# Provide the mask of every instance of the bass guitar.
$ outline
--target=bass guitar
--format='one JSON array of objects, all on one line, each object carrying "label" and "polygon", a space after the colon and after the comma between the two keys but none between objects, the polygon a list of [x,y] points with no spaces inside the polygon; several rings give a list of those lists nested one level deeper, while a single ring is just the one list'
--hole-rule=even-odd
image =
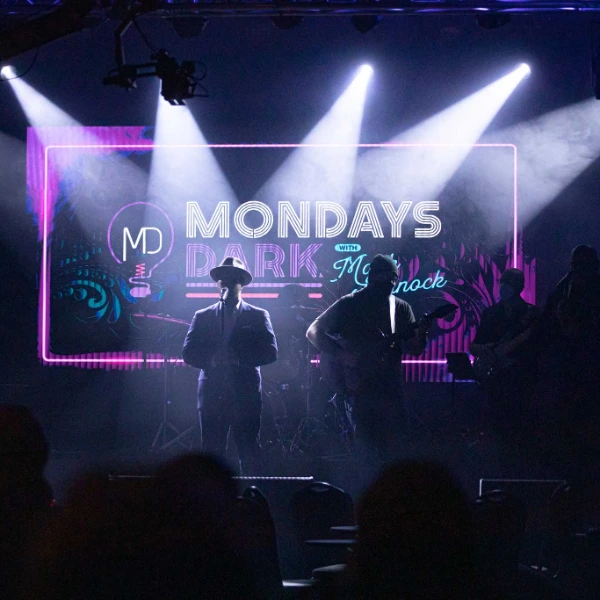
[{"label": "bass guitar", "polygon": [[473,369],[476,380],[483,389],[488,390],[494,389],[497,383],[497,380],[502,371],[511,367],[514,363],[516,359],[514,352],[531,337],[534,331],[535,312],[531,311],[522,322],[528,328],[512,338],[510,332],[504,336],[490,351],[475,357],[473,364]]}]

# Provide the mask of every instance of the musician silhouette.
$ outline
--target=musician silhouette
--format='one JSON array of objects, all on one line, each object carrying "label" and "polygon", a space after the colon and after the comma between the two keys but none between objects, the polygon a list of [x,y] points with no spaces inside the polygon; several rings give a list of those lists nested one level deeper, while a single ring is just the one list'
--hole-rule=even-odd
[{"label": "musician silhouette", "polygon": [[221,264],[210,271],[210,275],[221,291],[221,301],[196,312],[184,343],[182,355],[186,363],[200,369],[198,388],[198,404],[204,451],[222,457],[226,454],[228,434],[232,429],[238,450],[240,470],[243,474],[257,474],[261,468],[261,451],[259,439],[262,394],[260,366],[275,362],[277,358],[277,344],[268,312],[243,301],[241,297],[242,288],[252,282],[252,276],[237,257],[226,257]]},{"label": "musician silhouette", "polygon": [[526,436],[531,434],[532,422],[532,399],[537,383],[537,355],[532,349],[531,341],[534,331],[534,325],[539,317],[539,309],[520,298],[525,282],[523,271],[512,268],[505,270],[500,279],[500,301],[482,311],[479,327],[469,350],[476,357],[475,368],[480,361],[486,363],[486,369],[476,369],[483,380],[488,396],[485,426],[493,433],[497,435],[505,450],[510,446],[516,450]]},{"label": "musician silhouette", "polygon": [[549,295],[544,310],[538,336],[544,351],[542,366],[548,379],[548,396],[545,409],[547,417],[544,429],[546,444],[544,457],[555,473],[572,481],[600,480],[600,470],[598,458],[600,454],[600,371],[597,366],[600,359],[600,263],[597,252],[592,246],[578,245],[571,251],[569,270]]},{"label": "musician silhouette", "polygon": [[[405,423],[402,384],[401,350],[417,356],[425,350],[427,323],[414,327],[416,320],[411,307],[407,302],[391,294],[398,277],[398,268],[392,256],[376,255],[371,262],[367,286],[363,289],[340,298],[310,325],[306,335],[312,344],[321,351],[322,368],[327,357],[341,369],[332,380],[336,391],[351,395],[354,400],[353,416],[356,428],[356,448],[360,458],[374,464],[398,455],[401,449],[401,436]],[[390,344],[392,336],[406,338],[402,343]]]}]

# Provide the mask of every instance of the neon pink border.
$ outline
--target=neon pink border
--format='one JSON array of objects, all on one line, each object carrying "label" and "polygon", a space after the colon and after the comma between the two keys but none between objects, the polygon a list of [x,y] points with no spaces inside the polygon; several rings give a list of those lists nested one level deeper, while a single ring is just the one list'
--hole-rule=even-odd
[{"label": "neon pink border", "polygon": [[[42,244],[41,303],[41,357],[44,364],[65,365],[79,364],[94,365],[102,364],[113,365],[139,365],[147,363],[155,364],[164,363],[164,357],[143,358],[140,352],[135,351],[124,353],[126,357],[107,357],[108,353],[99,353],[90,357],[55,355],[49,352],[49,298],[50,284],[49,273],[48,240],[51,216],[48,210],[48,188],[49,154],[50,150],[61,149],[143,150],[148,151],[160,148],[258,149],[313,148],[397,148],[410,147],[449,148],[456,147],[485,148],[513,148],[513,267],[518,268],[518,208],[517,185],[517,147],[513,144],[500,143],[470,144],[424,143],[335,144],[212,144],[176,145],[147,143],[143,144],[110,144],[79,144],[49,145],[44,147],[44,180],[42,214],[43,229]],[[446,364],[444,359],[432,360],[409,359],[402,362],[406,364]],[[187,293],[186,297],[214,297],[207,295]],[[183,362],[178,359],[170,359],[170,362]],[[272,295],[266,294],[263,297]]]}]

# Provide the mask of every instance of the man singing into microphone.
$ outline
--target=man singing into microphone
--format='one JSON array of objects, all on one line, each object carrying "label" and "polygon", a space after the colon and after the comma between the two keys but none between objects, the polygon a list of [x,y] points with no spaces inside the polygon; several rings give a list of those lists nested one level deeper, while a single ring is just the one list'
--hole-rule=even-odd
[{"label": "man singing into microphone", "polygon": [[237,257],[226,257],[220,265],[209,272],[221,292],[219,302],[196,312],[185,340],[182,355],[186,363],[200,369],[198,392],[199,413],[203,444],[203,451],[220,456],[225,456],[228,433],[231,427],[238,449],[240,469],[243,474],[257,474],[260,467],[260,446],[258,441],[262,400],[260,366],[272,363],[277,360],[277,345],[268,312],[244,302],[241,298],[241,289],[252,281],[252,277]]}]

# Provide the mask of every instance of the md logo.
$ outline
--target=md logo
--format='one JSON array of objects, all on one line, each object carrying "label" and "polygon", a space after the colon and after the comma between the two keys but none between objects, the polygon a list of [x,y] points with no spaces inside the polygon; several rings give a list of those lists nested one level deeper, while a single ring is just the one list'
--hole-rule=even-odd
[{"label": "md logo", "polygon": [[109,225],[107,234],[108,246],[112,256],[117,263],[126,267],[129,275],[128,280],[131,284],[130,293],[134,298],[142,298],[151,295],[151,280],[154,270],[167,259],[171,253],[174,242],[174,231],[172,223],[165,211],[156,205],[146,202],[135,202],[122,207],[113,217]]},{"label": "md logo", "polygon": [[[135,242],[129,227],[123,227],[123,249],[122,254],[123,258],[123,262],[127,262],[127,254],[128,248],[135,251],[142,243],[141,250],[135,255],[152,255],[157,254],[162,250],[163,240],[162,231],[156,227],[141,227]],[[152,243],[148,244],[149,236]],[[156,249],[149,249],[154,245]]]}]

